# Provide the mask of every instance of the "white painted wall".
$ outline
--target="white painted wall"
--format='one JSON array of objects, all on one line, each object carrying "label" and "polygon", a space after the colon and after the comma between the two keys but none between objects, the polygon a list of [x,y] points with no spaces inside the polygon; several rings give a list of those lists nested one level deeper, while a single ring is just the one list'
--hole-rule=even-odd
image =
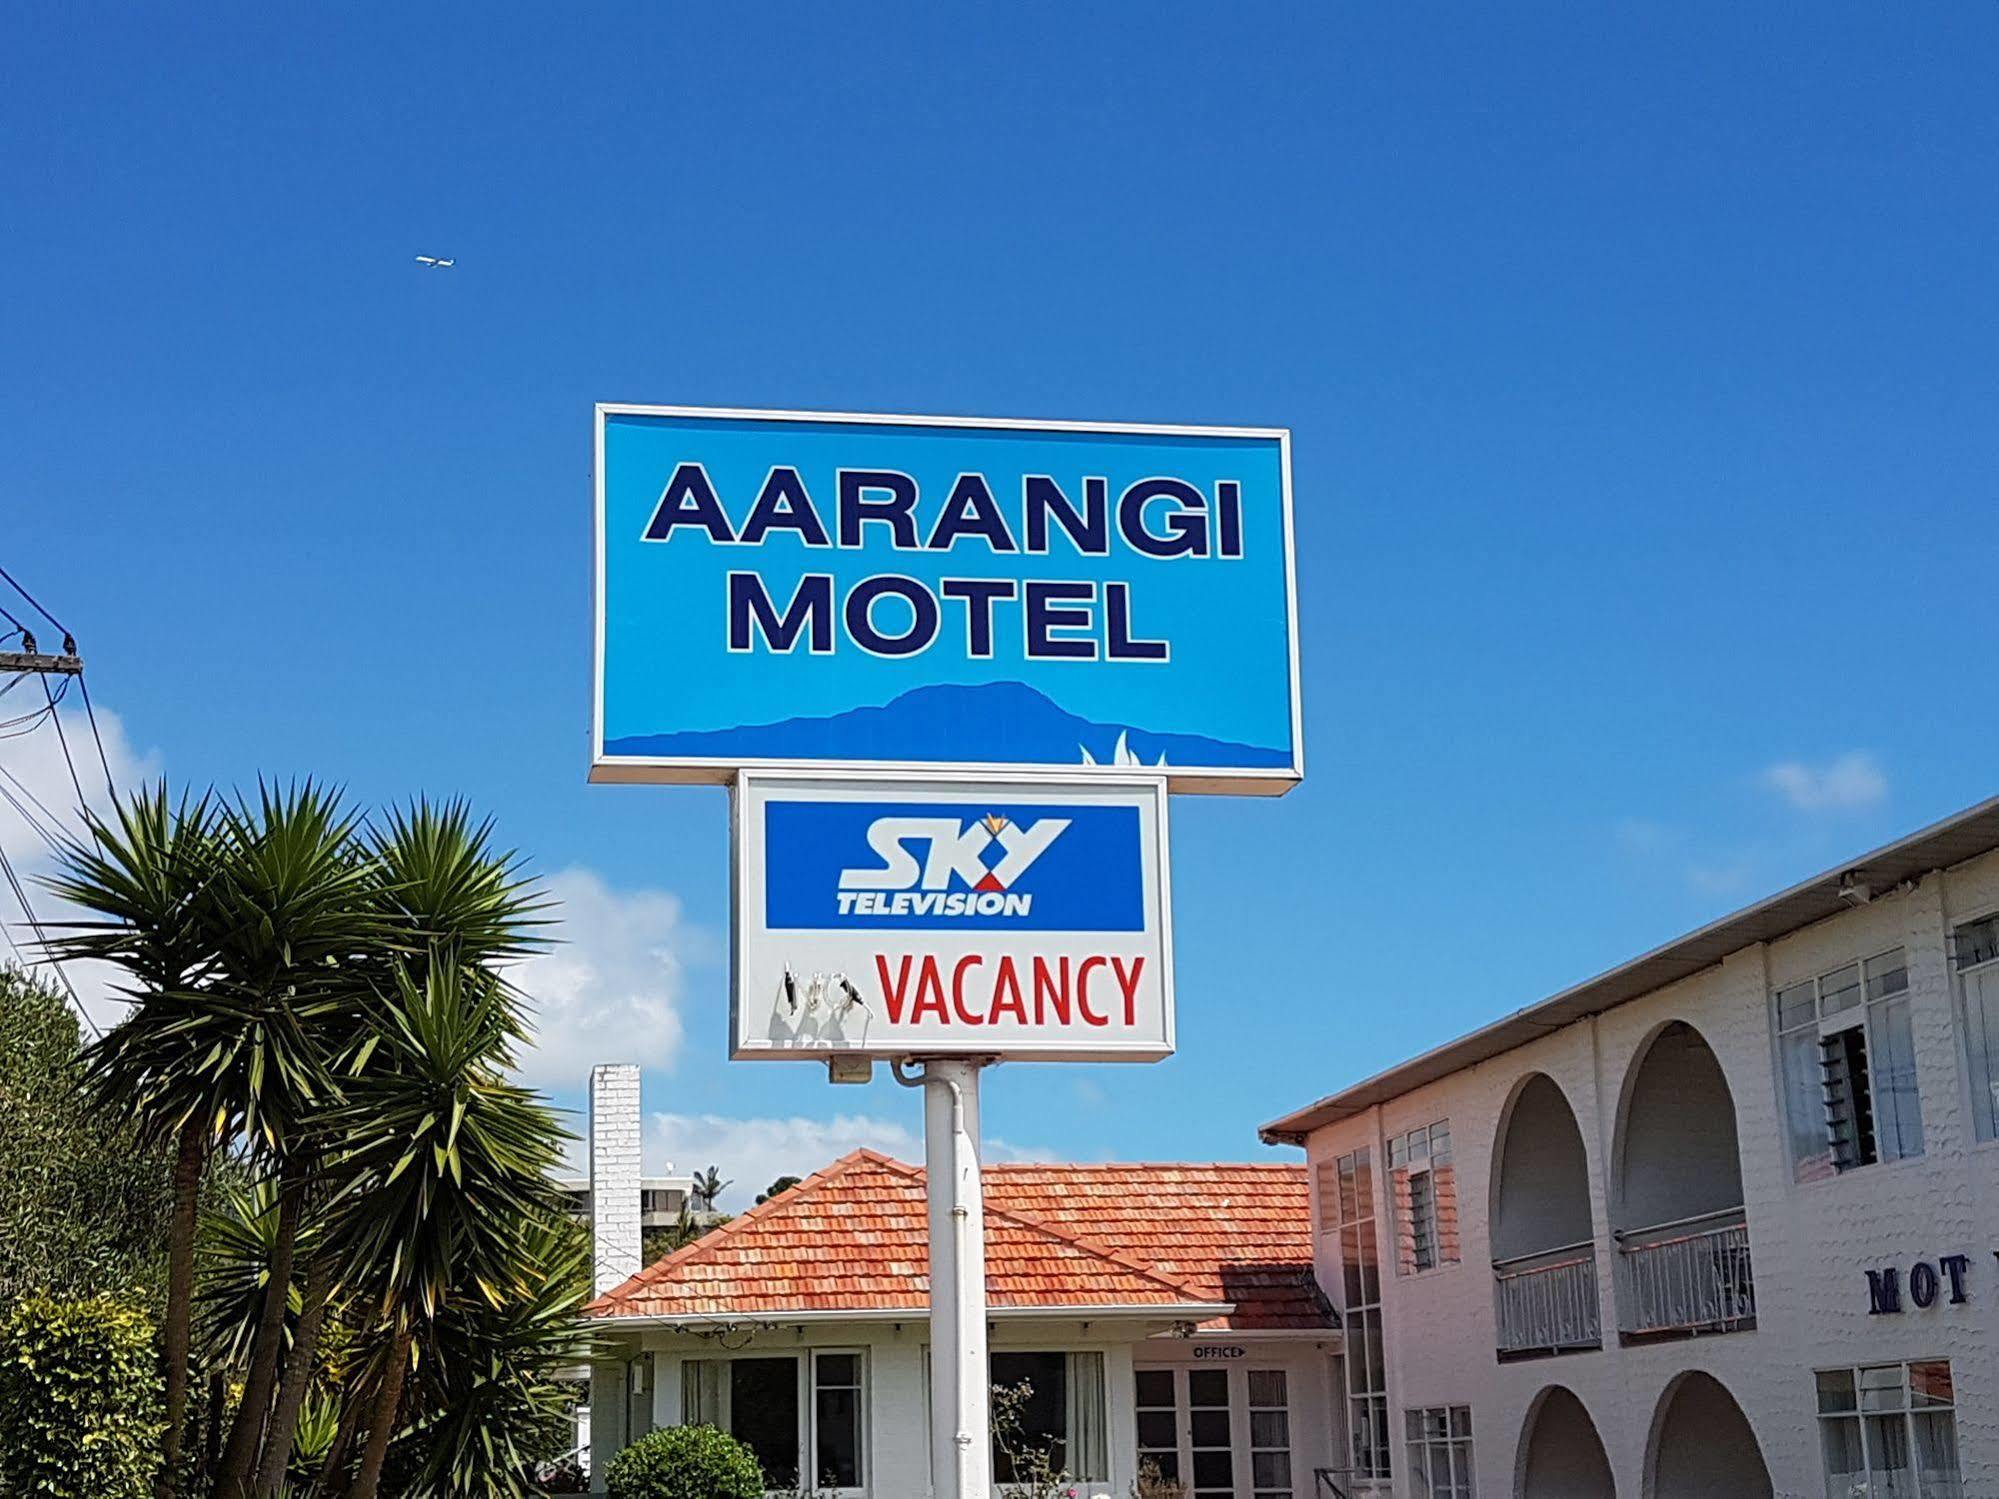
[{"label": "white painted wall", "polygon": [[639,1066],[635,1064],[606,1064],[593,1067],[590,1082],[589,1146],[591,1219],[594,1249],[594,1288],[600,1295],[623,1283],[642,1268],[641,1187],[642,1122]]},{"label": "white painted wall", "polygon": [[[654,1381],[649,1414],[653,1427],[679,1424],[681,1412],[681,1362],[687,1360],[800,1353],[815,1348],[859,1349],[865,1354],[867,1499],[919,1499],[930,1493],[926,1376],[928,1320],[919,1313],[900,1323],[824,1323],[704,1336],[678,1330],[609,1328],[618,1356],[593,1366],[593,1414],[599,1440],[593,1451],[593,1475],[600,1491],[605,1467],[627,1439],[622,1391],[628,1361],[642,1350],[651,1354]],[[1333,1424],[1336,1405],[1332,1374],[1337,1339],[1256,1338],[1250,1335],[1138,1336],[1115,1321],[1020,1322],[1009,1318],[993,1324],[993,1351],[1025,1349],[1094,1350],[1104,1355],[1109,1482],[1079,1485],[1078,1494],[1125,1499],[1137,1474],[1133,1373],[1135,1364],[1285,1369],[1290,1407],[1294,1499],[1315,1499],[1313,1470],[1341,1462]],[[1218,1347],[1242,1348],[1241,1359],[1214,1360],[1196,1351]],[[1249,1495],[1248,1475],[1243,1473],[1240,1492]]]},{"label": "white painted wall", "polygon": [[[1739,950],[1717,967],[1313,1134],[1307,1148],[1313,1166],[1365,1143],[1375,1150],[1378,1224],[1385,1245],[1390,1230],[1382,1164],[1387,1136],[1442,1118],[1451,1122],[1460,1201],[1463,1262],[1413,1277],[1383,1274],[1391,1414],[1398,1435],[1405,1407],[1470,1404],[1482,1499],[1514,1495],[1523,1421],[1536,1397],[1552,1383],[1572,1389],[1601,1431],[1620,1495],[1647,1499],[1646,1455],[1663,1394],[1683,1370],[1710,1371],[1742,1406],[1780,1495],[1819,1499],[1823,1491],[1812,1369],[1937,1356],[1952,1360],[1965,1494],[1999,1495],[1999,1157],[1999,1145],[1974,1140],[1945,944],[1950,925],[1999,909],[1999,854],[1988,855],[1768,945]],[[1757,1330],[1647,1346],[1617,1347],[1609,1167],[1631,1067],[1648,1041],[1673,1019],[1690,1022],[1713,1048],[1732,1096],[1758,1303]],[[1794,1185],[1781,1129],[1769,990],[1901,943],[1907,948],[1926,1153],[1922,1158],[1868,1167],[1830,1180]],[[1499,1116],[1523,1078],[1545,1071],[1570,1103],[1580,1124],[1606,1333],[1605,1350],[1503,1365],[1493,1355],[1491,1187]],[[1971,1256],[1967,1303],[1870,1317],[1865,1269],[1935,1258],[1953,1252]],[[1711,1102],[1692,1098],[1676,1110],[1691,1153],[1710,1156],[1717,1142]],[[1318,1264],[1329,1293],[1339,1295],[1326,1217],[1315,1208]]]}]

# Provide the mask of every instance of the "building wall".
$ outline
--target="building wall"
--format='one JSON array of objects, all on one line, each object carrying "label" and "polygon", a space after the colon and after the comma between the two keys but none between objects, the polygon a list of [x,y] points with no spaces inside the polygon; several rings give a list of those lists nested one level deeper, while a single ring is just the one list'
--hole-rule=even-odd
[{"label": "building wall", "polygon": [[[918,1313],[903,1323],[823,1323],[705,1337],[674,1330],[615,1331],[619,1356],[593,1365],[593,1472],[599,1492],[607,1464],[639,1428],[680,1424],[682,1360],[799,1353],[813,1349],[859,1349],[865,1354],[867,1495],[872,1499],[918,1499],[929,1492],[927,1317]],[[1290,1404],[1294,1499],[1315,1499],[1313,1469],[1334,1465],[1332,1361],[1337,1341],[1267,1339],[1221,1334],[1197,1338],[1137,1337],[1115,1321],[1029,1323],[1007,1320],[992,1325],[992,1351],[1037,1349],[1100,1352],[1104,1359],[1108,1481],[1077,1485],[1078,1496],[1127,1496],[1137,1476],[1133,1370],[1138,1365],[1279,1367],[1286,1371]],[[625,1419],[630,1360],[650,1354],[651,1402],[646,1423]],[[1240,1359],[1215,1354],[1240,1348]],[[1250,1493],[1246,1474],[1238,1491]]]},{"label": "building wall", "polygon": [[[1965,1494],[1999,1494],[1999,1145],[1974,1140],[1945,935],[1953,924],[1999,909],[1999,855],[1989,855],[1769,944],[1744,949],[1707,971],[1311,1135],[1307,1152],[1314,1167],[1365,1144],[1373,1150],[1378,1233],[1385,1247],[1392,1232],[1383,1163],[1386,1137],[1440,1119],[1450,1120],[1458,1187],[1462,1262],[1409,1277],[1384,1266],[1383,1297],[1398,1494],[1408,1492],[1400,1436],[1405,1407],[1471,1405],[1480,1494],[1489,1499],[1516,1493],[1523,1419],[1550,1384],[1573,1390],[1596,1423],[1622,1496],[1650,1495],[1646,1460],[1663,1394],[1685,1370],[1709,1371],[1742,1406],[1780,1496],[1824,1494],[1812,1369],[1939,1356],[1952,1360]],[[1631,1070],[1650,1039],[1674,1019],[1692,1024],[1716,1053],[1730,1091],[1756,1288],[1756,1330],[1620,1348],[1613,1280],[1612,1163]],[[1782,1121],[1769,993],[1780,986],[1899,944],[1907,949],[1925,1155],[1803,1184],[1793,1183]],[[1506,1108],[1524,1079],[1545,1072],[1574,1108],[1586,1158],[1605,1349],[1505,1364],[1496,1358],[1491,1239],[1495,1140]],[[1913,1262],[1961,1252],[1971,1260],[1964,1305],[1909,1306],[1905,1282]],[[1710,1102],[1688,1101],[1675,1112],[1641,1096],[1640,1114],[1675,1116],[1687,1144],[1684,1163],[1651,1151],[1648,1170],[1687,1169],[1714,1154],[1720,1135]],[[1871,1316],[1866,1270],[1897,1266],[1905,1283],[1903,1313]],[[1624,1224],[1641,1224],[1660,1183],[1648,1178],[1629,1194]],[[1315,1258],[1328,1291],[1339,1297],[1336,1246],[1322,1238]],[[1315,1200],[1314,1220],[1323,1236],[1328,1220]]]}]

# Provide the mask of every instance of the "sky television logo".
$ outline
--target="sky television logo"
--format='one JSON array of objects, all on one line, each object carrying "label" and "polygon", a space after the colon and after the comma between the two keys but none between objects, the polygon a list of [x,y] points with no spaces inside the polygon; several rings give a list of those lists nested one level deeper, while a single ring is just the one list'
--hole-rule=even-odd
[{"label": "sky television logo", "polygon": [[972,818],[897,815],[876,818],[867,827],[866,842],[880,863],[840,869],[837,903],[840,916],[896,916],[1029,918],[1032,914],[1034,893],[1013,888],[1071,824],[1069,818],[1041,817],[1028,824],[995,812]]}]

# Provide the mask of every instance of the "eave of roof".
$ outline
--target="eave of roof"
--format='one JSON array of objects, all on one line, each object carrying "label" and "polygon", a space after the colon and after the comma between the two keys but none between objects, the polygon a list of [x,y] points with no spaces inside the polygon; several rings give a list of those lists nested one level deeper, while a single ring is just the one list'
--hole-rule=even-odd
[{"label": "eave of roof", "polygon": [[[927,1321],[928,1311],[920,1306],[781,1310],[744,1313],[693,1312],[667,1314],[608,1312],[593,1315],[593,1322],[623,1327],[710,1328],[722,1325],[773,1328],[821,1323],[902,1323]],[[1063,1321],[1138,1320],[1168,1323],[1203,1322],[1230,1313],[1233,1303],[1188,1301],[1123,1305],[1113,1304],[1037,1305],[1029,1306],[989,1305],[988,1321],[1059,1320]],[[1278,1329],[1261,1332],[1266,1336],[1298,1330]]]},{"label": "eave of roof", "polygon": [[1581,1020],[1641,997],[1720,963],[1726,955],[1761,942],[1770,942],[1851,908],[1839,891],[1849,879],[1883,892],[1999,848],[1999,797],[1994,797],[1729,915],[1547,999],[1393,1067],[1263,1126],[1258,1135],[1268,1144],[1301,1144],[1312,1130],[1341,1121]]}]

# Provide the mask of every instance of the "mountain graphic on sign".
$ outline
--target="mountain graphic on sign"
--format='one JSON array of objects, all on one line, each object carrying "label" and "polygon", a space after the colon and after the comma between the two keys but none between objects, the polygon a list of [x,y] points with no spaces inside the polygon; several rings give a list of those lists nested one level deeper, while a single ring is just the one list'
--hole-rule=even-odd
[{"label": "mountain graphic on sign", "polygon": [[1030,685],[1011,681],[977,685],[936,685],[912,689],[882,706],[726,729],[607,737],[603,749],[608,756],[707,759],[902,761],[948,763],[1013,763],[1057,766],[1120,765],[1289,769],[1290,749],[1234,743],[1198,735],[1151,730],[1140,725],[1093,722],[1065,710]]}]

